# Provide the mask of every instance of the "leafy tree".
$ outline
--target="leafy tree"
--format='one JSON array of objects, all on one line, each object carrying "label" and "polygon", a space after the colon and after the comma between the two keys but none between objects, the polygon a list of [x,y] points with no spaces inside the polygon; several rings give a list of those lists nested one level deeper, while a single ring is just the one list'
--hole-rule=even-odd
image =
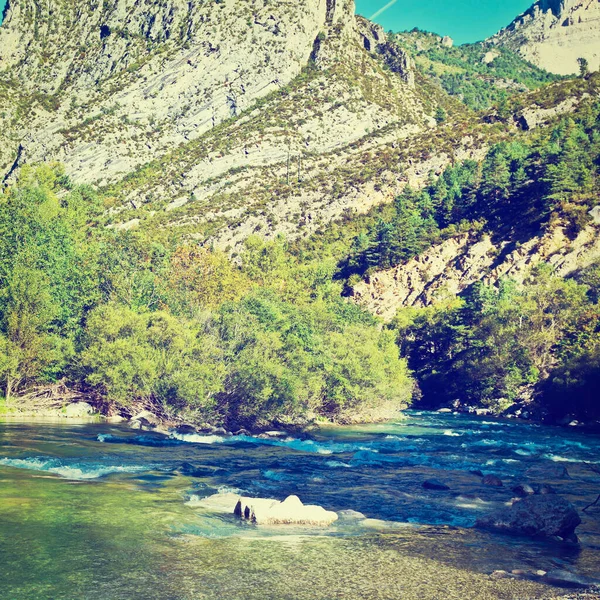
[{"label": "leafy tree", "polygon": [[589,64],[588,60],[582,57],[581,57],[577,59],[577,60],[579,67],[580,76],[585,79],[589,74]]}]

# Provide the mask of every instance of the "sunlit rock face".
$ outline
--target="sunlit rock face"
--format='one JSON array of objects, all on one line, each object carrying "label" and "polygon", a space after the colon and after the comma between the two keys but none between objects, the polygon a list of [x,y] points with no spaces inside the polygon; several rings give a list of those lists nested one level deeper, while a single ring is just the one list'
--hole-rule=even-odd
[{"label": "sunlit rock face", "polygon": [[394,197],[402,179],[397,169],[385,177],[373,168],[367,181],[354,182],[347,172],[358,173],[366,151],[385,159],[397,144],[435,126],[432,109],[415,83],[414,63],[407,53],[388,39],[382,29],[355,16],[354,0],[169,0],[108,0],[104,2],[12,0],[0,31],[0,184],[11,185],[23,164],[59,161],[73,180],[109,189],[110,225],[124,230],[143,226],[144,214],[160,216],[168,226],[202,240],[210,227],[211,243],[224,250],[239,247],[248,236],[259,232],[266,237],[307,235],[352,210],[363,212]]},{"label": "sunlit rock face", "polygon": [[520,16],[508,27],[495,36],[491,41],[517,51],[527,60],[551,72],[566,75],[576,73],[579,69],[578,58],[585,58],[588,62],[591,71],[600,69],[600,2],[596,0],[539,0],[527,12]]}]

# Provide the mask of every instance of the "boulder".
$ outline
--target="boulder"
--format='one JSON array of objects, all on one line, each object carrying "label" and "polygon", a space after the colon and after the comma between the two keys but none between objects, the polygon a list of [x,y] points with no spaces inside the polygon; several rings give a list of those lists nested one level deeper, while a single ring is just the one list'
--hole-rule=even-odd
[{"label": "boulder", "polygon": [[551,495],[556,494],[556,490],[551,486],[547,484],[534,484],[533,487],[535,491],[535,494],[542,495]]},{"label": "boulder", "polygon": [[217,427],[212,430],[212,434],[214,435],[225,436],[231,436],[231,433],[226,430],[225,428],[221,427]]},{"label": "boulder", "polygon": [[361,521],[366,519],[366,516],[362,513],[351,509],[347,509],[337,512],[338,516],[340,520],[347,521]]},{"label": "boulder", "polygon": [[151,425],[155,426],[160,423],[160,419],[153,413],[147,410],[143,410],[131,417],[130,421],[133,423],[138,422],[144,425]]},{"label": "boulder", "polygon": [[520,484],[513,487],[511,491],[521,497],[524,497],[535,494],[534,488],[528,484]]},{"label": "boulder", "polygon": [[422,487],[426,489],[440,491],[450,490],[450,487],[443,483],[435,479],[431,479],[423,482]]},{"label": "boulder", "polygon": [[127,419],[120,415],[113,415],[106,418],[107,422],[112,423],[121,423],[127,420]]},{"label": "boulder", "polygon": [[593,209],[589,211],[589,215],[592,217],[594,224],[599,225],[600,225],[600,205],[596,205]]},{"label": "boulder", "polygon": [[282,439],[287,437],[288,436],[287,432],[281,431],[269,431],[261,433],[258,437],[261,439]]},{"label": "boulder", "polygon": [[198,433],[195,427],[192,426],[188,424],[183,424],[179,425],[173,430],[175,434],[182,435],[193,435]]},{"label": "boulder", "polygon": [[559,586],[579,588],[588,588],[599,584],[598,580],[591,579],[586,577],[577,575],[565,570],[552,570],[544,575],[542,579],[544,582]]},{"label": "boulder", "polygon": [[83,417],[88,416],[94,413],[94,409],[89,403],[85,402],[76,402],[78,403],[73,403],[66,406],[65,413],[68,418],[79,418]]},{"label": "boulder", "polygon": [[274,525],[285,524],[306,525],[325,526],[329,525],[338,519],[338,515],[319,506],[313,505],[304,505],[297,496],[291,495],[282,502],[270,499],[250,498],[240,497],[234,509],[234,515],[260,525]]},{"label": "boulder", "polygon": [[482,479],[481,483],[484,485],[488,486],[497,487],[502,487],[503,483],[501,479],[496,476],[492,475],[485,475]]},{"label": "boulder", "polygon": [[525,498],[516,500],[508,507],[503,508],[477,520],[476,526],[481,528],[490,529],[505,533],[535,537],[553,538],[557,537],[565,541],[577,541],[575,534],[575,529],[581,522],[580,516],[574,506],[563,498],[556,495],[530,495]]},{"label": "boulder", "polygon": [[495,580],[511,578],[511,574],[504,570],[495,570],[492,574],[491,572],[490,578]]}]

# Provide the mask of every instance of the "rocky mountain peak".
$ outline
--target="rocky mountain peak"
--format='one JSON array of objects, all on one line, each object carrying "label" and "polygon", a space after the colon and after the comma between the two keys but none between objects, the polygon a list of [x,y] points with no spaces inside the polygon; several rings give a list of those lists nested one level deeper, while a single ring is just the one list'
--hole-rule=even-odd
[{"label": "rocky mountain peak", "polygon": [[551,72],[568,75],[578,72],[578,58],[585,58],[588,62],[591,70],[598,70],[600,66],[600,2],[596,0],[538,0],[529,10],[515,19],[512,24],[498,33],[489,41],[516,51],[525,59]]}]

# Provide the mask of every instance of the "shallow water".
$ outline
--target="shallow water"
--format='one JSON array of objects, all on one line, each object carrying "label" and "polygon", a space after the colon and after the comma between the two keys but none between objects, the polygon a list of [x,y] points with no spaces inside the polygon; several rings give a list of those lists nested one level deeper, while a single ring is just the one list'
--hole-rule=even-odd
[{"label": "shallow water", "polygon": [[[487,574],[497,569],[564,569],[596,577],[600,572],[600,507],[583,512],[579,547],[512,538],[471,530],[477,517],[511,499],[510,486],[523,481],[549,483],[581,509],[600,493],[600,477],[585,464],[600,462],[600,437],[569,430],[455,415],[409,412],[406,420],[376,425],[322,429],[309,439],[263,440],[255,437],[183,436],[171,439],[107,424],[0,423],[0,597],[10,599],[103,599],[288,598],[541,598],[555,596],[558,590],[532,582],[491,581]],[[215,514],[196,505],[202,497],[233,489],[247,495],[283,499],[290,493],[334,511],[352,509],[366,514],[368,521],[339,521],[330,528],[259,527],[239,522],[232,516]],[[472,469],[502,477],[504,488],[483,487]],[[450,485],[449,492],[425,491],[421,482],[434,477]]]}]

